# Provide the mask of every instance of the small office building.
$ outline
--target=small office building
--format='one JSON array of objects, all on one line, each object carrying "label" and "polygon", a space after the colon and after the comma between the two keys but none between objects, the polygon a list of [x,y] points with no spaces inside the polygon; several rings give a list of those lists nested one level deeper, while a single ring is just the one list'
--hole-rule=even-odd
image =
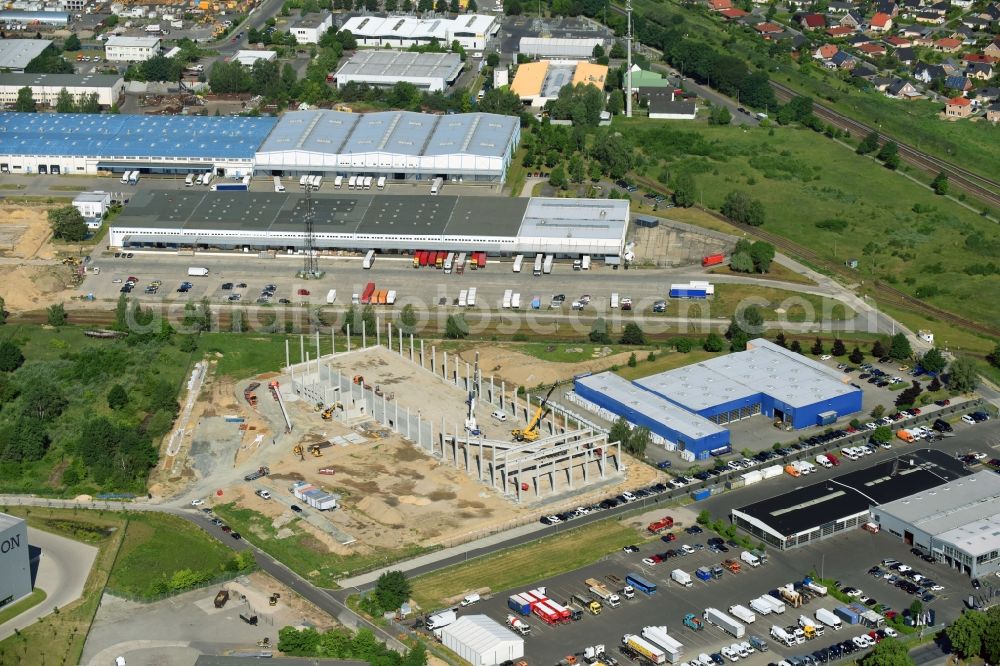
[{"label": "small office building", "polygon": [[115,35],[109,37],[105,45],[105,54],[108,61],[117,62],[142,62],[150,59],[160,54],[161,48],[161,41],[159,37],[151,36],[127,36]]},{"label": "small office building", "polygon": [[307,14],[291,25],[289,32],[296,38],[298,44],[314,44],[318,43],[321,37],[332,27],[333,23],[332,14],[328,13],[320,13],[318,14]]},{"label": "small office building", "polygon": [[873,517],[883,530],[932,555],[938,560],[975,578],[1000,571],[1000,476],[992,471],[982,471],[880,506],[872,511]]},{"label": "small office building", "polygon": [[104,216],[110,207],[111,203],[111,193],[100,191],[93,192],[82,192],[73,199],[73,205],[81,214],[84,218],[89,229],[94,230],[99,229]]}]

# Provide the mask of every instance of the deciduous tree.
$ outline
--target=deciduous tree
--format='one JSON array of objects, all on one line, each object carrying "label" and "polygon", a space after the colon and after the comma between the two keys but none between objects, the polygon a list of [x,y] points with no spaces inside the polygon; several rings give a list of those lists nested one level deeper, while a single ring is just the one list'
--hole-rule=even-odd
[{"label": "deciduous tree", "polygon": [[979,385],[979,374],[974,360],[966,356],[959,356],[950,365],[948,373],[948,385],[949,389],[958,393],[970,393],[976,390]]},{"label": "deciduous tree", "polygon": [[891,339],[890,344],[890,348],[888,353],[889,357],[895,360],[907,360],[911,358],[912,354],[912,348],[905,334],[901,333],[896,333]]},{"label": "deciduous tree", "polygon": [[923,355],[920,360],[920,366],[929,373],[939,373],[943,371],[947,365],[947,362],[940,350],[935,347],[930,350]]}]

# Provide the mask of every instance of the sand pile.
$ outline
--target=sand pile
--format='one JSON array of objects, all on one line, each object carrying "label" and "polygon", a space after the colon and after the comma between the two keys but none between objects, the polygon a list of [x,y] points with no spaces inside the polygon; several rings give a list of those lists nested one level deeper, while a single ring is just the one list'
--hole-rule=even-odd
[{"label": "sand pile", "polygon": [[372,496],[368,495],[357,504],[357,508],[376,521],[382,524],[392,526],[401,526],[405,524],[404,516],[401,511],[389,506],[383,501]]}]

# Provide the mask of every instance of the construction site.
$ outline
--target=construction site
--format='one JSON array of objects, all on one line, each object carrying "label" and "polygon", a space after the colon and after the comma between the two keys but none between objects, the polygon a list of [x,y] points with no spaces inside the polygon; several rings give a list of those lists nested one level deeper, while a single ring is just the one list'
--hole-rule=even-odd
[{"label": "construction site", "polygon": [[163,463],[163,484],[154,486],[156,493],[209,497],[211,502],[234,505],[259,513],[259,539],[296,539],[318,553],[353,555],[454,545],[536,520],[541,511],[548,513],[594,503],[608,494],[655,483],[662,475],[650,466],[637,464],[603,433],[546,401],[546,395],[529,395],[479,372],[475,364],[399,335],[376,335],[377,342],[331,355],[332,335],[300,337],[298,349],[286,349],[288,361],[281,371],[236,381],[215,375],[212,361],[188,383],[193,405],[184,408]]}]

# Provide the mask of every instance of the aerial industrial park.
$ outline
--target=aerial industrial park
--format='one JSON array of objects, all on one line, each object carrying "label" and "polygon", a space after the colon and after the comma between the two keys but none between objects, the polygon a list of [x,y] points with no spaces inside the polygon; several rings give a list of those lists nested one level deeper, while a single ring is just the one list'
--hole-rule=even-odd
[{"label": "aerial industrial park", "polygon": [[0,16],[0,664],[238,666],[245,663],[518,666],[728,666],[944,666],[1000,660],[1000,327],[995,150],[999,10],[997,3],[680,3],[565,3],[296,0],[91,2],[14,0]]}]

